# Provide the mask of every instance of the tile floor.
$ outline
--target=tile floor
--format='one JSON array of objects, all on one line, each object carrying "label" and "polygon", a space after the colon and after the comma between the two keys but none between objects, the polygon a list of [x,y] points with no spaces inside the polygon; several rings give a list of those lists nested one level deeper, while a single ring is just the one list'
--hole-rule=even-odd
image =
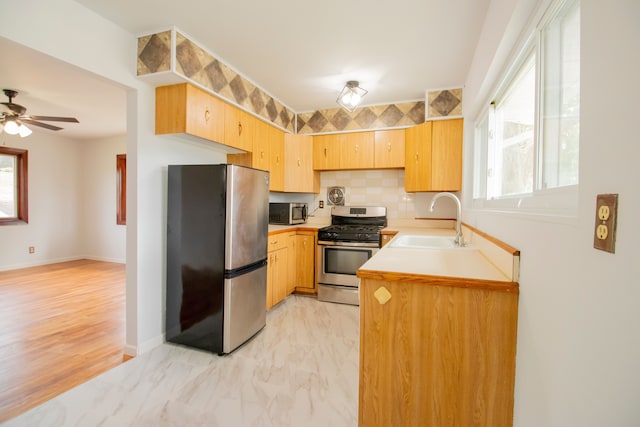
[{"label": "tile floor", "polygon": [[121,365],[5,423],[9,426],[227,426],[277,427],[298,426],[357,426],[359,322],[358,307],[320,302],[310,297],[291,296],[267,314],[267,326],[258,335],[230,355],[220,356],[170,344],[164,344],[147,353]]}]

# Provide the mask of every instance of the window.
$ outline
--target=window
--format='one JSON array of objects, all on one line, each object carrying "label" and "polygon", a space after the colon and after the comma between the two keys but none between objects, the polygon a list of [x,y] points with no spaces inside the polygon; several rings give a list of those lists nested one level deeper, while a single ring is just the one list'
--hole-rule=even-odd
[{"label": "window", "polygon": [[28,152],[27,150],[18,149],[0,146],[0,225],[22,223],[28,223],[27,182],[28,168],[27,164]]},{"label": "window", "polygon": [[580,84],[580,8],[578,0],[558,1],[543,19],[510,67],[492,100],[476,121],[474,148],[474,206],[520,209],[539,206],[549,211],[557,209],[566,211],[577,198],[558,197],[559,193],[575,190],[578,183]]},{"label": "window", "polygon": [[535,55],[531,54],[518,72],[502,98],[498,101],[493,103],[490,108],[489,135],[489,142],[491,149],[491,162],[489,166],[487,177],[487,197],[492,198],[528,193],[533,190],[535,101]]}]

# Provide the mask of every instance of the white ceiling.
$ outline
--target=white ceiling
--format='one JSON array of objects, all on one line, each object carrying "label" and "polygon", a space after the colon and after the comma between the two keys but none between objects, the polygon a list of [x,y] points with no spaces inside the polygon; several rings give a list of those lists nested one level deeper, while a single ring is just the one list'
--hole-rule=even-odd
[{"label": "white ceiling", "polygon": [[[51,122],[45,123],[64,128],[58,132],[28,125],[34,132],[54,134],[74,139],[93,139],[124,134],[126,130],[126,93],[123,89],[100,77],[61,61],[0,37],[0,55],[3,59],[0,63],[0,89],[13,89],[19,92],[12,102],[26,107],[28,115],[75,117],[81,123]],[[8,102],[8,98],[0,91],[1,102]]]},{"label": "white ceiling", "polygon": [[[336,0],[313,2],[306,0],[279,0],[275,2],[260,0],[75,0],[137,36],[161,31],[174,26],[297,113],[336,107],[336,96],[347,80],[357,80],[369,92],[363,101],[366,106],[424,99],[426,90],[459,87],[464,84],[490,0],[396,0],[392,1]],[[126,124],[126,96],[123,89],[87,72],[0,38],[0,52],[3,58],[13,58],[0,62],[0,88],[17,89],[20,93],[14,102],[26,106],[31,115],[75,116],[81,124],[63,123],[60,133],[68,137],[85,139],[124,133]]]}]

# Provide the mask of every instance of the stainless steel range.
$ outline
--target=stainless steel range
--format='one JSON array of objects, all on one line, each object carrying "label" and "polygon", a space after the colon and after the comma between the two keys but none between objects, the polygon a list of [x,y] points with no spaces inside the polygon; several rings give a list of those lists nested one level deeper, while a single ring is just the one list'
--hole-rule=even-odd
[{"label": "stainless steel range", "polygon": [[386,207],[333,206],[331,211],[332,217],[332,225],[322,228],[318,232],[318,251],[317,262],[318,300],[348,304],[359,305],[359,297],[358,293],[359,279],[355,276],[358,269],[380,249],[380,232],[387,224]]}]

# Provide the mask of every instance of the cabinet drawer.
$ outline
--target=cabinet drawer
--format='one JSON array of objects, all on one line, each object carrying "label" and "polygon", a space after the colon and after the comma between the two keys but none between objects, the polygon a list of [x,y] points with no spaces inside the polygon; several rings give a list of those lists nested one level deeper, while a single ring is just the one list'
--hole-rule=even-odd
[{"label": "cabinet drawer", "polygon": [[288,238],[291,233],[278,233],[280,234],[273,235],[268,237],[268,252],[274,251],[288,247]]}]

